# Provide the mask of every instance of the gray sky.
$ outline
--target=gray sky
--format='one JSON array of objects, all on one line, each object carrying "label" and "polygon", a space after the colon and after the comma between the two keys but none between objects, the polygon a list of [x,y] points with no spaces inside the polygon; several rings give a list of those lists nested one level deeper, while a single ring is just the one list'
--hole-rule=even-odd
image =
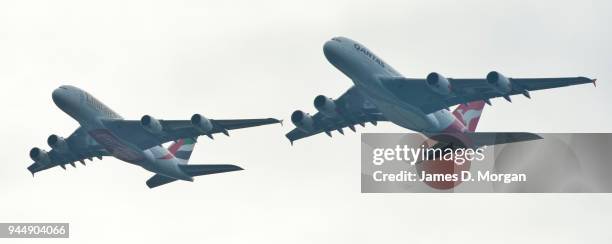
[{"label": "gray sky", "polygon": [[[117,241],[164,243],[179,240],[227,242],[231,243],[258,242],[287,243],[341,242],[364,243],[394,241],[417,243],[446,242],[467,243],[507,242],[603,243],[612,238],[608,228],[612,223],[612,197],[608,194],[585,195],[493,194],[360,194],[359,133],[331,138],[321,135],[302,140],[292,147],[283,135],[293,127],[289,123],[235,131],[230,138],[220,137],[213,142],[202,137],[191,160],[195,163],[237,163],[247,170],[197,178],[194,183],[178,182],[150,191],[144,183],[152,173],[109,157],[65,172],[59,168],[42,172],[33,179],[26,168],[31,162],[27,154],[32,146],[46,147],[46,137],[53,133],[68,136],[78,124],[53,105],[50,92],[61,84],[71,84],[87,90],[129,120],[148,114],[167,119],[187,119],[196,112],[212,118],[288,117],[295,108],[313,112],[312,101],[318,93],[336,97],[353,84],[325,60],[321,45],[331,37],[341,35],[360,41],[407,77],[423,77],[433,70],[451,77],[484,77],[488,71],[497,70],[512,77],[574,76],[582,75],[600,79],[597,88],[587,85],[532,93],[533,100],[516,97],[512,105],[498,98],[486,109],[479,125],[479,131],[587,132],[610,132],[612,30],[612,3],[605,1],[386,1],[100,1],[94,4],[81,1],[4,1],[0,3],[0,67],[3,149],[4,160],[0,165],[0,222],[71,222],[71,243],[106,243]],[[405,132],[402,128],[389,124],[364,128],[360,132]],[[36,240],[47,243],[66,243],[62,240]],[[15,243],[30,243],[34,240],[9,240]]]}]

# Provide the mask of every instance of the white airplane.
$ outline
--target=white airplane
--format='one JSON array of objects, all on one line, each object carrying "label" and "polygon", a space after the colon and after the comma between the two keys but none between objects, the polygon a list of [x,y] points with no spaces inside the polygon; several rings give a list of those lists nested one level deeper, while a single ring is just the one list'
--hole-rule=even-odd
[{"label": "white airplane", "polygon": [[[483,79],[462,79],[446,78],[438,73],[432,72],[424,79],[406,78],[360,43],[344,37],[336,37],[325,43],[323,49],[325,56],[329,62],[352,80],[354,85],[336,100],[319,94],[314,100],[314,106],[319,112],[312,116],[297,109],[290,117],[296,128],[285,135],[291,142],[323,132],[330,136],[332,131],[336,130],[343,134],[343,128],[347,127],[354,131],[356,123],[364,126],[367,121],[375,125],[379,121],[388,121],[410,130],[422,133],[428,136],[444,133],[467,135],[474,146],[478,146],[518,141],[538,139],[538,136],[527,133],[495,133],[490,136],[480,133],[474,133],[485,103],[491,105],[490,98],[502,97],[511,102],[511,95],[521,94],[530,99],[529,91],[553,88],[588,83],[595,84],[596,80],[583,77],[549,78],[508,78],[496,71],[492,71]],[[449,106],[459,105],[454,112],[450,112]]]},{"label": "white airplane", "polygon": [[[214,133],[223,133],[229,136],[229,130],[279,123],[280,121],[272,118],[262,119],[217,120],[209,119],[199,114],[194,114],[190,120],[158,120],[149,115],[145,115],[139,120],[126,120],[88,93],[73,86],[62,86],[53,91],[52,96],[54,103],[63,111],[79,122],[80,126],[66,139],[56,135],[49,136],[47,142],[52,149],[48,152],[38,148],[31,149],[30,154],[31,159],[35,161],[28,169],[33,175],[37,172],[57,166],[64,168],[67,163],[75,167],[76,160],[85,165],[85,159],[91,160],[95,157],[100,159],[104,156],[112,156],[126,162],[140,166],[156,174],[145,183],[152,188],[178,180],[193,181],[194,176],[242,170],[239,166],[228,164],[193,165],[187,164],[197,137],[203,135],[213,138]],[[167,150],[160,144],[175,141]]]}]

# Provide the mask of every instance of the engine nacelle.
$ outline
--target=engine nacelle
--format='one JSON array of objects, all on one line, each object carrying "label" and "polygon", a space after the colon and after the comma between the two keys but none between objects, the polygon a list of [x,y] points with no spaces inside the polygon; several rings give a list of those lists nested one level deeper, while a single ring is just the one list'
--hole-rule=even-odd
[{"label": "engine nacelle", "polygon": [[511,81],[500,73],[496,71],[492,71],[487,74],[486,79],[488,83],[492,86],[499,92],[502,94],[507,94],[511,92],[512,90],[512,85]]},{"label": "engine nacelle", "polygon": [[436,93],[442,95],[447,95],[451,93],[452,91],[450,81],[446,78],[438,73],[434,72],[433,72],[428,75],[427,74],[426,81],[427,85]]},{"label": "engine nacelle", "polygon": [[68,145],[64,138],[60,136],[53,134],[54,135],[50,135],[47,140],[48,145],[53,149],[60,151],[65,152],[69,150]]},{"label": "engine nacelle", "polygon": [[48,154],[47,151],[35,147],[31,149],[29,153],[31,159],[37,163],[45,165],[46,164],[50,163],[50,159]]},{"label": "engine nacelle", "polygon": [[163,127],[159,121],[153,117],[149,115],[144,115],[141,119],[141,124],[145,130],[153,134],[160,135],[163,131]]},{"label": "engine nacelle", "polygon": [[211,121],[205,117],[199,114],[194,114],[191,118],[191,122],[193,126],[201,132],[205,134],[210,133],[213,129],[213,125]]},{"label": "engine nacelle", "polygon": [[332,99],[322,95],[318,95],[314,100],[314,105],[317,110],[327,117],[335,117],[337,114],[336,108],[336,104]]},{"label": "engine nacelle", "polygon": [[311,116],[310,115],[299,110],[297,110],[292,113],[291,118],[292,123],[298,128],[306,132],[314,130],[313,129],[313,120]]}]

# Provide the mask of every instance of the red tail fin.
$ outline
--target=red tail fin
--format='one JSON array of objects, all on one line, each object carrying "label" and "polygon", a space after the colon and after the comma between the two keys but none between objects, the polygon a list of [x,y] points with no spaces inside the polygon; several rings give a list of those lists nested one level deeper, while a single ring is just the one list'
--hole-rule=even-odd
[{"label": "red tail fin", "polygon": [[185,138],[177,140],[168,147],[169,154],[170,153],[176,157],[179,161],[185,164],[188,162],[193,150],[196,141],[190,138]]},{"label": "red tail fin", "polygon": [[475,131],[483,110],[485,102],[483,101],[474,101],[476,102],[471,102],[466,105],[462,104],[457,107],[453,112],[454,116],[465,125],[469,132],[473,132]]}]

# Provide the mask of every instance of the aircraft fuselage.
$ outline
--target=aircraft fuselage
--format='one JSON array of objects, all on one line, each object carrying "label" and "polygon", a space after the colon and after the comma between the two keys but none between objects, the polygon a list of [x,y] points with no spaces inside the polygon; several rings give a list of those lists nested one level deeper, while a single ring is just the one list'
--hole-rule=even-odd
[{"label": "aircraft fuselage", "polygon": [[78,88],[71,86],[61,86],[53,91],[52,96],[54,103],[63,111],[77,121],[81,126],[95,142],[101,145],[110,153],[115,157],[123,161],[143,167],[145,169],[155,173],[182,180],[193,181],[193,178],[182,171],[179,167],[179,161],[165,148],[160,145],[147,149],[141,149],[133,145],[104,126],[103,120],[123,120],[121,116],[102,103],[90,94]]},{"label": "aircraft fuselage", "polygon": [[402,75],[364,46],[350,39],[342,37],[336,37],[326,42],[323,48],[325,56],[329,62],[352,80],[359,91],[375,105],[383,114],[388,120],[398,125],[411,130],[424,133],[431,133],[446,132],[453,133],[466,131],[466,127],[459,120],[454,117],[450,111],[444,109],[428,114],[423,113],[420,109],[397,98],[381,84],[381,78],[393,78],[402,77]]}]

